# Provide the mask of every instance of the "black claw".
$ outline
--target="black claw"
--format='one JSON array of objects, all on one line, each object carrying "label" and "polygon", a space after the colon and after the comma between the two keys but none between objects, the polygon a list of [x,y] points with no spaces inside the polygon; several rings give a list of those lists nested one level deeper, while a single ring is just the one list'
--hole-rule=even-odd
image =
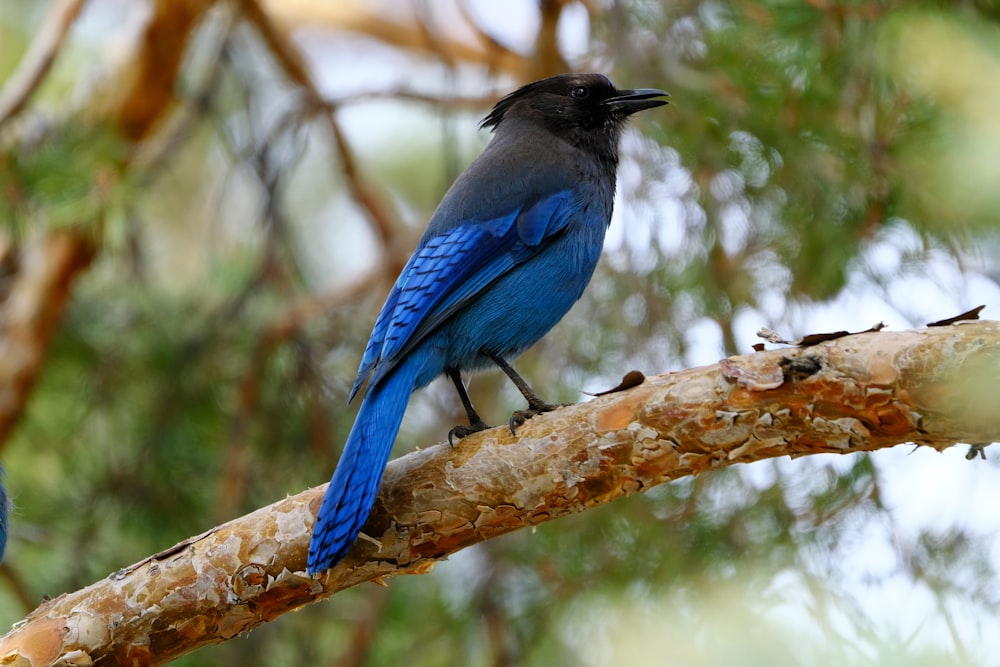
[{"label": "black claw", "polygon": [[526,411],[515,411],[511,416],[509,422],[509,429],[512,436],[516,436],[516,426],[523,424],[528,417],[521,414]]},{"label": "black claw", "polygon": [[509,421],[509,428],[512,435],[516,436],[516,427],[521,425],[529,419],[533,417],[546,412],[550,412],[559,408],[568,406],[572,404],[551,404],[540,401],[536,402],[532,402],[527,409],[513,412]]},{"label": "black claw", "polygon": [[465,438],[469,435],[488,429],[492,427],[481,420],[479,420],[474,423],[467,425],[458,425],[451,429],[448,434],[448,441],[450,446],[454,447],[453,439],[457,437],[459,439]]}]

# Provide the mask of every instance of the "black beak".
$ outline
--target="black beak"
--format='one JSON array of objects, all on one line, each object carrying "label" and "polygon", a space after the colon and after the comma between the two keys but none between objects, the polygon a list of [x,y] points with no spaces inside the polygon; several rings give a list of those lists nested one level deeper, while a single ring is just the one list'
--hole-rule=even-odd
[{"label": "black beak", "polygon": [[621,90],[613,97],[604,100],[602,104],[607,106],[612,112],[629,115],[642,110],[654,108],[668,104],[668,100],[654,99],[661,97],[669,97],[668,93],[660,89],[644,88],[632,90]]}]

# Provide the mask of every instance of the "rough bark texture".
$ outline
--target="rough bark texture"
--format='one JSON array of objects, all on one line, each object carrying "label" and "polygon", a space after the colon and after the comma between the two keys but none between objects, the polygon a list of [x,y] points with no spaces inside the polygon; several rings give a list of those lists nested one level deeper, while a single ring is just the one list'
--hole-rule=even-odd
[{"label": "rough bark texture", "polygon": [[325,487],[314,488],[216,528],[111,575],[85,589],[46,601],[0,640],[0,665],[101,664],[162,664],[206,644],[224,641],[296,608],[362,582],[405,573],[423,573],[451,553],[494,536],[598,505],[686,475],[778,456],[868,451],[908,442],[940,449],[959,443],[989,443],[1000,439],[1000,396],[992,389],[1000,375],[1000,323],[974,322],[926,330],[855,335],[807,348],[781,349],[725,359],[718,364],[650,378],[637,387],[532,419],[513,437],[506,428],[496,428],[462,440],[455,448],[439,444],[391,462],[366,533],[343,563],[316,580],[304,575],[309,535]]}]

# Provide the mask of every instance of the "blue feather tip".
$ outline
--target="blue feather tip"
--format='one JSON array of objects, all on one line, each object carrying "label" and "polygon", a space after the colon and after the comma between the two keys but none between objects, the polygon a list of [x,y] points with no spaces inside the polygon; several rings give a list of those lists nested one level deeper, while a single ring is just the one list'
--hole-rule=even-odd
[{"label": "blue feather tip", "polygon": [[4,557],[8,534],[8,516],[10,505],[7,493],[3,483],[4,473],[4,469],[0,465],[0,562],[2,562]]}]

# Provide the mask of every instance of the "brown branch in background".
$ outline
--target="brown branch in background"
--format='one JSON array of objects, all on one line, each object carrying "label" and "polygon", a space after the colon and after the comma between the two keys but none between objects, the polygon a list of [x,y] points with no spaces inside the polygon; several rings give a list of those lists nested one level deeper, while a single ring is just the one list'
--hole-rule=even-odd
[{"label": "brown branch in background", "polygon": [[8,562],[0,563],[0,578],[5,580],[7,589],[17,601],[21,609],[27,612],[31,610],[37,604],[37,600],[30,590],[29,586],[22,574]]},{"label": "brown branch in background", "polygon": [[[49,340],[68,299],[72,282],[91,263],[98,249],[97,236],[78,230],[56,230],[40,234],[26,244],[16,283],[4,307],[0,347],[0,443],[5,439],[21,414],[44,358]],[[169,110],[175,81],[186,44],[193,30],[212,3],[208,0],[160,0],[156,5],[135,59],[130,63],[132,78],[129,84],[117,88],[117,95],[98,95],[94,106],[102,117],[115,119],[125,138],[134,141],[141,140]],[[96,221],[83,221],[81,227],[97,229]],[[79,12],[79,6],[64,3],[67,13],[72,8]],[[118,85],[125,76],[108,77]]]},{"label": "brown branch in background", "polygon": [[530,79],[539,79],[570,71],[572,69],[562,56],[558,41],[558,25],[564,8],[576,0],[541,0],[539,4],[541,21],[535,42],[535,51]]},{"label": "brown branch in background", "polygon": [[[90,264],[98,251],[100,220],[82,220],[79,228],[47,230],[30,237],[20,250],[21,256],[8,293],[0,309],[0,444],[5,441],[21,416],[46,356],[49,342],[68,300],[73,282]],[[128,76],[125,71],[109,79],[117,88],[96,94],[92,106],[98,118],[113,119],[126,139],[140,141],[169,110],[175,81],[186,45],[193,30],[212,3],[208,0],[159,0],[135,58],[126,67],[133,78],[123,86],[120,82]],[[60,2],[50,14],[43,34],[33,44],[22,64],[24,83],[9,82],[4,90],[14,111],[25,103],[48,69],[69,26],[82,7],[83,2]]]},{"label": "brown branch in background", "polygon": [[138,146],[131,157],[132,177],[135,183],[148,187],[162,174],[169,163],[197,130],[198,126],[210,112],[217,96],[222,88],[221,84],[227,61],[224,56],[231,43],[233,34],[239,24],[233,12],[229,12],[222,17],[225,22],[213,47],[214,51],[210,57],[206,57],[207,67],[200,81],[191,83],[185,91],[178,93],[181,104],[177,110],[164,120],[155,138],[151,137]]},{"label": "brown branch in background", "polygon": [[[341,172],[354,199],[360,203],[369,216],[373,229],[385,250],[394,248],[394,230],[398,227],[390,219],[383,209],[381,200],[370,191],[362,179],[345,135],[335,117],[336,107],[325,106],[328,112],[324,114],[336,146],[341,166]],[[402,262],[390,262],[386,273],[395,273],[402,268]]]},{"label": "brown branch in background", "polygon": [[493,35],[486,31],[472,15],[467,1],[458,2],[458,8],[463,18],[483,47],[488,59],[486,63],[490,71],[494,73],[501,69],[500,64],[504,59],[508,60],[521,57],[517,53],[511,50]]},{"label": "brown branch in background", "polygon": [[518,651],[519,644],[514,637],[515,632],[511,625],[511,617],[503,608],[509,604],[509,593],[503,581],[506,576],[507,565],[503,559],[498,559],[494,543],[485,543],[480,551],[479,557],[483,562],[480,572],[488,573],[485,581],[478,582],[473,600],[473,610],[482,618],[492,660],[491,664],[497,667],[507,667],[525,663]]},{"label": "brown branch in background", "polygon": [[63,44],[71,26],[75,21],[87,0],[59,0],[52,4],[40,27],[16,70],[7,80],[0,92],[0,126],[18,114],[25,106],[50,70]]},{"label": "brown branch in background", "polygon": [[[438,560],[472,544],[643,491],[672,480],[734,465],[785,456],[871,451],[910,442],[940,450],[961,442],[1000,442],[1000,396],[992,389],[1000,370],[1000,322],[971,322],[948,327],[893,333],[868,333],[836,339],[810,348],[773,350],[724,359],[719,364],[648,378],[638,387],[536,417],[521,427],[516,438],[503,426],[470,436],[454,447],[441,444],[390,461],[364,535],[341,564],[315,579],[305,575],[309,538],[325,485],[282,500],[175,546],[79,591],[44,602],[0,641],[2,664],[163,664],[202,646],[236,637],[285,613],[365,581],[379,581],[391,575],[427,573]],[[814,369],[810,374],[786,375],[789,367]]]},{"label": "brown branch in background", "polygon": [[378,632],[381,627],[380,620],[385,612],[388,605],[389,597],[387,587],[381,587],[367,594],[362,608],[356,612],[353,618],[345,648],[340,656],[332,664],[336,667],[355,667],[373,662],[366,659],[370,653],[373,642],[378,638]]},{"label": "brown branch in background", "polygon": [[387,90],[375,90],[355,93],[339,98],[326,98],[325,104],[336,107],[341,107],[351,104],[384,99],[401,100],[421,103],[431,106],[446,108],[450,111],[460,110],[486,110],[494,104],[502,93],[491,93],[487,95],[471,96],[444,96],[424,93],[406,88],[401,87]]},{"label": "brown branch in background", "polygon": [[424,40],[430,52],[435,55],[449,72],[453,73],[459,63],[447,47],[447,42],[443,40],[440,31],[436,30],[433,24],[433,17],[430,3],[418,1],[412,4],[417,31]]},{"label": "brown branch in background", "polygon": [[63,313],[74,281],[90,264],[96,253],[95,242],[80,231],[57,230],[31,236],[20,249],[19,268],[6,299],[0,306],[0,445],[4,443],[22,414],[45,358],[49,342]]},{"label": "brown branch in background", "polygon": [[520,82],[529,80],[534,67],[533,58],[508,50],[500,52],[493,49],[452,39],[441,38],[433,47],[426,40],[420,29],[414,24],[385,18],[383,9],[375,4],[344,0],[336,2],[314,2],[310,0],[261,0],[264,11],[287,29],[294,26],[324,27],[363,34],[389,45],[403,49],[412,55],[425,54],[442,58],[442,49],[448,53],[448,60],[472,63],[481,63],[508,74]]},{"label": "brown branch in background", "polygon": [[384,248],[393,248],[392,240],[397,226],[385,210],[379,197],[371,192],[360,176],[353,154],[335,117],[336,107],[326,103],[316,87],[300,52],[275,25],[256,0],[245,0],[242,4],[244,16],[254,26],[276,60],[290,80],[300,86],[307,97],[307,103],[313,109],[322,110],[332,135],[341,163],[341,169],[353,198],[358,202],[366,213],[374,231]]},{"label": "brown branch in background", "polygon": [[[146,138],[173,107],[176,82],[185,53],[193,33],[214,3],[214,0],[157,0],[153,5],[152,15],[144,30],[140,44],[130,65],[114,79],[116,87],[105,104],[105,115],[114,120],[124,139],[136,142]],[[122,77],[129,77],[124,85],[120,84]]]}]

